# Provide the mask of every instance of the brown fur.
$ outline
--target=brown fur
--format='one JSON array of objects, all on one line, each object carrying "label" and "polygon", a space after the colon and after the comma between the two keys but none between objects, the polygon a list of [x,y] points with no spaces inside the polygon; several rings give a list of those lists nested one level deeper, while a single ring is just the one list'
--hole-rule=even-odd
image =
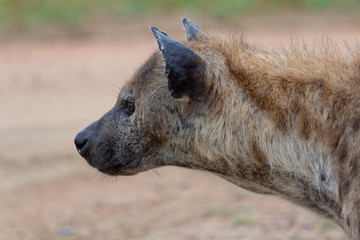
[{"label": "brown fur", "polygon": [[[226,40],[220,37],[199,34],[196,40],[184,44],[199,56],[205,64],[205,86],[192,86],[201,89],[198,98],[184,97],[175,100],[169,93],[164,67],[167,63],[159,52],[154,53],[124,88],[115,107],[101,119],[82,133],[93,146],[84,156],[91,165],[109,174],[133,174],[159,166],[172,165],[203,170],[212,172],[243,188],[259,193],[274,194],[310,209],[338,223],[352,240],[360,239],[360,172],[359,168],[360,118],[360,48],[356,46],[340,50],[334,43],[322,42],[313,48],[293,43],[289,50],[267,51],[250,45],[241,39]],[[137,107],[133,115],[125,117],[126,101],[130,97]]]}]

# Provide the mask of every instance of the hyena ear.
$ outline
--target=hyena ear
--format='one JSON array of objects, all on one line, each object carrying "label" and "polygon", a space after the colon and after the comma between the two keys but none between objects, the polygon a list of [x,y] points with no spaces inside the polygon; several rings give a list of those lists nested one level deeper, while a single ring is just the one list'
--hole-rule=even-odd
[{"label": "hyena ear", "polygon": [[187,37],[187,41],[192,41],[196,40],[200,38],[205,38],[206,36],[195,24],[185,18],[182,19],[182,20],[184,28],[185,28],[186,33]]},{"label": "hyena ear", "polygon": [[199,99],[204,86],[205,65],[201,58],[193,51],[189,48],[173,39],[163,32],[152,26],[151,29],[158,43],[160,51],[161,52],[165,62],[165,67],[168,83],[168,87],[171,95],[175,98],[180,98],[187,96],[193,99]]}]

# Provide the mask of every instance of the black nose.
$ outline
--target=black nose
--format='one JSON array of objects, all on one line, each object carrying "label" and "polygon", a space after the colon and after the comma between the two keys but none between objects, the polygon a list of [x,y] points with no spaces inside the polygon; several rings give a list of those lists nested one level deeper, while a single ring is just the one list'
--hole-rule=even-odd
[{"label": "black nose", "polygon": [[76,146],[77,150],[81,156],[83,156],[85,152],[87,143],[88,143],[88,138],[85,133],[85,132],[81,131],[83,132],[78,133],[75,138],[74,141],[74,142]]},{"label": "black nose", "polygon": [[97,123],[97,121],[95,121],[95,122],[91,124],[83,130],[77,134],[74,140],[75,145],[78,152],[81,156],[87,159],[91,153],[91,149],[94,141],[92,140],[96,129]]}]

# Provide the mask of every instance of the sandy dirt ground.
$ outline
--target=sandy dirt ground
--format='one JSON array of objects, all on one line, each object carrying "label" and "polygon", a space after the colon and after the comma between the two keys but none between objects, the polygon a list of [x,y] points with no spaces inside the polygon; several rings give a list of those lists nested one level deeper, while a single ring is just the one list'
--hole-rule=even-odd
[{"label": "sandy dirt ground", "polygon": [[[202,239],[206,240],[265,239],[327,239],[332,240],[345,238],[339,227],[301,208],[275,197],[254,194],[239,188],[219,178],[207,173],[172,167],[166,167],[129,177],[105,177],[87,165],[77,154],[72,140],[76,133],[111,108],[122,85],[157,47],[148,27],[153,24],[180,40],[184,39],[179,17],[157,17],[106,27],[93,26],[98,33],[74,39],[65,38],[53,39],[19,38],[0,43],[0,240],[51,240],[61,239],[76,240],[159,240]],[[208,25],[227,34],[235,29],[251,42],[259,43],[272,48],[287,44],[295,36],[310,42],[328,37],[341,44],[345,40],[350,43],[360,36],[360,22],[358,18],[342,16],[308,16],[288,17],[246,18],[226,24],[196,18],[199,26]]]}]

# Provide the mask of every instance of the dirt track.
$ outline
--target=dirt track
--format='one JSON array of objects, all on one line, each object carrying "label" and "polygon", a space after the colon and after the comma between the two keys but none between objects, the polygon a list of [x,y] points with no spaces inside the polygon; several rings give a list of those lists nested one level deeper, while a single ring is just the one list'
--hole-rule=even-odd
[{"label": "dirt track", "polygon": [[[197,239],[343,239],[343,233],[338,227],[300,208],[277,198],[249,193],[207,173],[167,167],[130,177],[107,178],[88,166],[77,154],[73,145],[73,138],[78,131],[110,109],[115,102],[118,90],[144,60],[157,48],[148,28],[150,20],[142,23],[134,23],[141,32],[121,38],[114,37],[56,41],[19,41],[0,44],[0,236],[0,240],[65,239],[107,240],[124,239],[164,239],[168,240]],[[290,33],[312,41],[327,36],[337,42],[344,40],[351,42],[360,35],[359,19],[326,16],[316,18],[303,16],[302,20],[290,21],[281,18],[261,19],[244,19],[238,28],[246,33],[244,38],[269,46],[289,42]],[[179,18],[170,18],[165,25],[158,19],[154,20],[158,27],[175,36],[183,38],[180,25]],[[231,27],[223,30],[226,34]]]}]

